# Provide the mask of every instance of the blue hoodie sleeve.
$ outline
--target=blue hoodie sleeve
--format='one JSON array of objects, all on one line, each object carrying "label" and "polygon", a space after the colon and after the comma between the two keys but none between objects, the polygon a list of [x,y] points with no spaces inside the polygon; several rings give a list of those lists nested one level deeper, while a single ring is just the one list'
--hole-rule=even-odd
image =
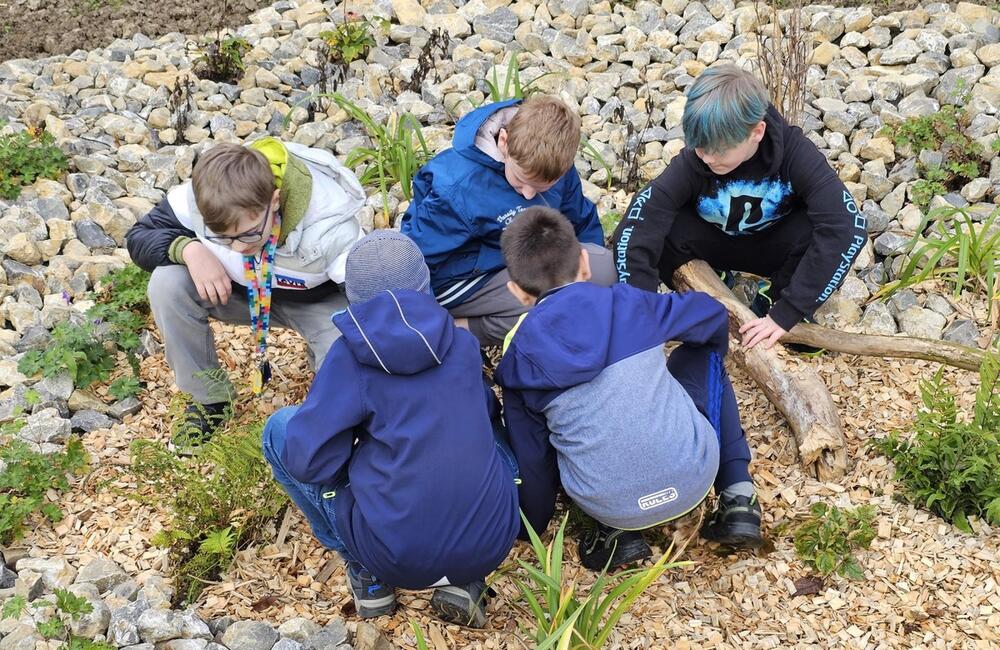
[{"label": "blue hoodie sleeve", "polygon": [[584,196],[578,173],[574,167],[567,172],[560,210],[574,226],[578,241],[582,243],[590,243],[603,247],[605,243],[605,237],[595,204]]},{"label": "blue hoodie sleeve", "polygon": [[[541,535],[546,528],[554,513],[556,496],[560,481],[555,450],[549,442],[549,432],[544,415],[535,412],[527,406],[520,391],[504,389],[504,414],[510,439],[510,446],[517,462],[520,480],[519,493],[520,508],[534,530]],[[518,538],[525,540],[529,539],[523,523]]]},{"label": "blue hoodie sleeve", "polygon": [[612,345],[609,353],[613,360],[625,358],[637,352],[671,341],[677,341],[693,345],[706,345],[723,357],[729,349],[728,313],[724,306],[706,293],[693,291],[681,293],[658,294],[619,284],[611,287],[616,294],[616,323],[628,331],[614,331],[611,337]]},{"label": "blue hoodie sleeve", "polygon": [[473,235],[468,223],[463,216],[461,206],[456,207],[453,203],[458,197],[434,186],[433,161],[420,169],[413,182],[413,198],[401,221],[400,230],[417,244],[431,268],[445,261],[449,256],[469,242]]},{"label": "blue hoodie sleeve", "polygon": [[361,395],[356,363],[346,345],[339,340],[331,349],[312,385],[302,406],[289,421],[282,461],[289,472],[298,482],[319,484],[331,483],[349,460],[355,438],[355,428],[367,420],[367,413]]}]

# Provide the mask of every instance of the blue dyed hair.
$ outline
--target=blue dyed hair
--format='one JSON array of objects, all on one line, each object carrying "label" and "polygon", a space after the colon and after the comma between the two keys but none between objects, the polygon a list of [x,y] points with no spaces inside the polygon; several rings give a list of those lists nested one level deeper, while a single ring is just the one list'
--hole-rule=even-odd
[{"label": "blue dyed hair", "polygon": [[760,83],[751,73],[731,64],[714,66],[702,72],[689,88],[682,119],[686,147],[703,149],[710,153],[723,152],[745,141],[756,124],[763,120],[769,104],[768,96]]}]

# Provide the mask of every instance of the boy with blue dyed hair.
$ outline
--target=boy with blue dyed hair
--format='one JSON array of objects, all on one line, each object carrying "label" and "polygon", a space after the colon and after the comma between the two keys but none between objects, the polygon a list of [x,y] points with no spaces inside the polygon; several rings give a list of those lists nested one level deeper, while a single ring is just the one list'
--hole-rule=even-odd
[{"label": "boy with blue dyed hair", "polygon": [[634,197],[613,238],[618,281],[655,292],[661,280],[669,286],[675,269],[693,259],[703,259],[715,268],[744,271],[771,279],[767,299],[754,301],[758,318],[742,327],[743,343],[750,348],[760,342],[768,348],[797,323],[812,316],[816,309],[839,287],[867,239],[866,221],[852,196],[814,144],[798,129],[785,121],[752,74],[734,65],[720,65],[704,71],[689,88],[682,123],[687,146],[673,159],[663,173]]}]

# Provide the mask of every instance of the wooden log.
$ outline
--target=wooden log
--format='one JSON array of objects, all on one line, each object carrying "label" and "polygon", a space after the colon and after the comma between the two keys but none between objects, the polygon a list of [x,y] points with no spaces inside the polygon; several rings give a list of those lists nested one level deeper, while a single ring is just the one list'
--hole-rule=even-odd
[{"label": "wooden log", "polygon": [[[834,480],[843,476],[847,468],[846,446],[841,421],[835,405],[825,384],[807,364],[798,364],[792,369],[779,355],[775,349],[768,350],[758,345],[749,350],[740,344],[729,350],[733,358],[760,386],[769,399],[785,417],[795,437],[801,464],[820,480]],[[747,307],[740,303],[705,262],[697,260],[682,265],[673,276],[675,287],[706,292],[720,301],[730,312],[730,333],[739,340],[739,327],[757,317]]]},{"label": "wooden log", "polygon": [[833,351],[861,355],[928,360],[968,370],[978,371],[982,362],[986,357],[986,353],[982,350],[943,340],[933,340],[903,336],[886,336],[844,332],[813,324],[801,323],[796,325],[781,338],[780,342],[804,344]]}]

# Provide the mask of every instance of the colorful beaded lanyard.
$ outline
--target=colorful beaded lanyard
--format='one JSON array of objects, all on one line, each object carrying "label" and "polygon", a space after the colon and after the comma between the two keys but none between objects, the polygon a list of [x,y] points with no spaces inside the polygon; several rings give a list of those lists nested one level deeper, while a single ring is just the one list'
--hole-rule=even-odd
[{"label": "colorful beaded lanyard", "polygon": [[245,255],[243,258],[245,278],[248,282],[247,290],[251,325],[255,334],[257,367],[253,373],[252,388],[255,395],[259,395],[271,377],[271,370],[266,353],[271,300],[274,258],[280,231],[280,216],[275,212],[270,235],[262,250],[259,266],[255,255]]}]

